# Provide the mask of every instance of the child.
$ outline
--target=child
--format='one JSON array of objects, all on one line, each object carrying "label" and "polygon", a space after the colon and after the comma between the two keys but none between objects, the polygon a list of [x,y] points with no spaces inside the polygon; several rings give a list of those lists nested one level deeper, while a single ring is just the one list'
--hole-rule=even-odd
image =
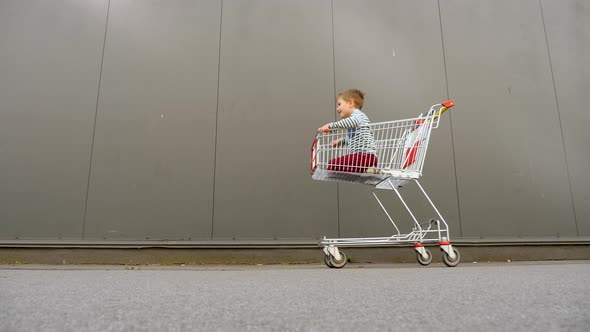
[{"label": "child", "polygon": [[331,160],[328,165],[328,170],[346,172],[365,173],[363,172],[374,173],[373,167],[377,167],[376,144],[372,133],[368,125],[370,122],[369,118],[361,110],[364,103],[364,92],[354,89],[349,89],[338,94],[336,102],[337,107],[336,110],[342,118],[341,120],[327,124],[318,129],[319,132],[328,133],[333,129],[338,128],[347,128],[348,132],[345,138],[336,140],[331,142],[331,146],[348,145],[348,154]]}]

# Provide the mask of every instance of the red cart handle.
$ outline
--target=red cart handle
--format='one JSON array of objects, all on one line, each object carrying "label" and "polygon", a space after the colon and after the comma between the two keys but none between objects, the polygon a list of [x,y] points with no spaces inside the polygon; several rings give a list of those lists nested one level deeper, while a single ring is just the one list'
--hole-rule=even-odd
[{"label": "red cart handle", "polygon": [[446,101],[440,104],[446,108],[450,108],[454,106],[455,104],[453,100],[450,100]]},{"label": "red cart handle", "polygon": [[438,118],[441,115],[447,110],[452,107],[455,106],[455,102],[453,100],[449,100],[441,103],[442,107],[435,115],[434,118]]}]

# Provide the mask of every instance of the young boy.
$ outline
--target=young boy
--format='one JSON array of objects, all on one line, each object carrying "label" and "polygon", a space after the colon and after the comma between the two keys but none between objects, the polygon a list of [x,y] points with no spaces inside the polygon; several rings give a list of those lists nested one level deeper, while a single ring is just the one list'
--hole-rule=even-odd
[{"label": "young boy", "polygon": [[348,129],[346,138],[336,140],[331,142],[331,146],[348,145],[348,154],[331,160],[328,165],[328,170],[346,172],[365,173],[363,172],[375,173],[373,167],[377,166],[376,146],[374,138],[368,126],[370,122],[369,118],[361,110],[364,103],[364,93],[356,89],[349,89],[338,94],[336,101],[337,106],[336,110],[342,119],[338,121],[327,124],[318,129],[319,132],[328,133],[333,129],[338,128],[346,128]]}]

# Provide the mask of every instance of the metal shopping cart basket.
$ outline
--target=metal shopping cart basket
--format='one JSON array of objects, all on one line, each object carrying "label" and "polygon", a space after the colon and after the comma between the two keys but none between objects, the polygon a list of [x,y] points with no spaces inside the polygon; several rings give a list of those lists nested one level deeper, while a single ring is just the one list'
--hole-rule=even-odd
[{"label": "metal shopping cart basket", "polygon": [[[414,118],[385,122],[373,123],[368,126],[375,140],[377,161],[372,164],[367,162],[366,155],[350,154],[347,146],[332,143],[345,138],[349,135],[346,129],[333,130],[326,134],[319,133],[314,140],[311,150],[310,169],[313,180],[356,183],[370,185],[377,189],[394,190],[414,221],[411,233],[402,233],[373,190],[373,195],[396,231],[393,235],[386,237],[354,238],[324,238],[317,244],[322,247],[325,254],[325,264],[332,268],[341,268],[347,264],[347,255],[338,248],[358,246],[366,247],[395,245],[413,243],[418,263],[428,265],[432,260],[432,254],[423,244],[435,243],[441,248],[443,261],[449,267],[457,266],[460,260],[459,252],[450,243],[448,225],[419,182],[425,159],[432,129],[438,128],[441,115],[455,104],[452,100],[433,105],[427,113]],[[420,224],[404,200],[398,188],[414,181],[439,217]]]}]

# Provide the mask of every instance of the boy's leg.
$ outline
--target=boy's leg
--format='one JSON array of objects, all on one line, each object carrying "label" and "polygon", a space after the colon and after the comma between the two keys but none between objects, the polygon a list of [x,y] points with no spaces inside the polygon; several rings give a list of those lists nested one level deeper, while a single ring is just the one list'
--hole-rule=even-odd
[{"label": "boy's leg", "polygon": [[345,172],[358,173],[363,173],[365,168],[363,166],[366,161],[365,154],[361,153],[353,153],[355,154],[350,154],[346,156],[344,163],[349,167],[345,167]]},{"label": "boy's leg", "polygon": [[366,166],[366,172],[372,174],[376,174],[378,173],[378,169],[376,168],[378,164],[378,160],[376,155],[372,154],[368,154],[367,157],[367,162],[365,166]]},{"label": "boy's leg", "polygon": [[330,160],[328,166],[328,170],[334,171],[347,172],[358,172],[357,167],[350,167],[357,165],[361,159],[360,158],[358,153],[350,154],[336,158]]},{"label": "boy's leg", "polygon": [[339,157],[335,158],[334,158],[329,161],[327,170],[334,171],[344,171],[345,162],[347,155]]},{"label": "boy's leg", "polygon": [[358,153],[354,153],[343,156],[330,160],[328,166],[328,170],[346,172],[360,173],[364,173],[370,167],[377,167],[377,158],[374,154]]},{"label": "boy's leg", "polygon": [[355,167],[350,167],[350,172],[361,173],[363,173],[365,169],[364,165],[366,162],[366,154],[362,153],[356,153],[351,156],[352,158],[350,165]]},{"label": "boy's leg", "polygon": [[358,153],[358,156],[356,156],[356,159],[353,164],[355,166],[360,166],[351,171],[355,172],[364,173],[364,172],[371,173],[376,173],[376,170],[372,167],[377,167],[377,159],[376,155],[372,154],[362,153]]}]

